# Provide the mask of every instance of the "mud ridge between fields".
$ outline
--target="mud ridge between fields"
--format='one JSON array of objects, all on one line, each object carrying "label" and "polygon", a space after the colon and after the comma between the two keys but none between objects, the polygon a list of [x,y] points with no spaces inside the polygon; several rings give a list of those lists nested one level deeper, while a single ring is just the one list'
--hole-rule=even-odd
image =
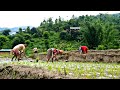
[{"label": "mud ridge between fields", "polygon": [[42,68],[34,67],[33,68],[28,66],[14,65],[15,66],[11,65],[6,65],[8,66],[0,66],[0,79],[68,79],[71,77],[68,77],[62,74],[59,74],[55,72],[54,73],[51,71],[46,70]]}]

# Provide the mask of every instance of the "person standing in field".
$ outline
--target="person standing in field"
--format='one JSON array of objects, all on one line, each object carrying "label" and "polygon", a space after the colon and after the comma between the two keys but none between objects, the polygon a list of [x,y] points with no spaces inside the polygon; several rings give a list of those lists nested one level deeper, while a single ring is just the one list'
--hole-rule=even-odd
[{"label": "person standing in field", "polygon": [[88,47],[86,46],[80,46],[79,48],[79,52],[83,54],[89,53],[88,52]]},{"label": "person standing in field", "polygon": [[52,59],[52,63],[54,58],[56,60],[57,60],[56,55],[60,54],[61,56],[63,54],[63,50],[59,50],[55,48],[51,48],[47,50],[47,63],[50,59],[51,57]]},{"label": "person standing in field", "polygon": [[13,61],[14,57],[15,57],[19,60],[18,61],[22,58],[21,57],[22,52],[24,56],[26,56],[25,53],[25,49],[27,45],[25,44],[19,44],[15,46],[11,51],[11,52],[14,56],[13,56],[11,61]]}]

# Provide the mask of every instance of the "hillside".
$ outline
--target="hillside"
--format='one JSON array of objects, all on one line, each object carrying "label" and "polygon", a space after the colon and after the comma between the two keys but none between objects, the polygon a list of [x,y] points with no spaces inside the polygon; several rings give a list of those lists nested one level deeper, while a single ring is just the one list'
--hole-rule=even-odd
[{"label": "hillside", "polygon": [[[47,20],[42,20],[44,21],[39,24],[41,25],[37,27],[29,28],[29,27],[24,30],[20,30],[14,35],[4,35],[0,37],[0,48],[12,48],[16,45],[20,43],[24,43],[28,44],[27,51],[26,50],[27,55],[30,55],[32,53],[32,49],[36,47],[39,49],[39,52],[46,52],[47,49],[52,47],[64,50],[64,51],[77,50],[78,50],[79,46],[84,45],[88,46],[89,49],[98,50],[117,49],[119,49],[120,47],[120,24],[120,20],[119,16],[120,14],[100,14],[96,16],[82,16],[76,17],[73,15],[71,19],[66,21],[65,21],[60,17],[53,22],[52,18],[48,18]],[[80,27],[80,30],[73,30],[69,28],[72,27]]]}]

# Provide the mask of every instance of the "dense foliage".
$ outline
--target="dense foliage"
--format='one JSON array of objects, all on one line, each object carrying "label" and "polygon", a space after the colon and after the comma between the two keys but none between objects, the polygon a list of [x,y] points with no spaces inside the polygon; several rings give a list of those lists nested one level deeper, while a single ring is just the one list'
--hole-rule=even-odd
[{"label": "dense foliage", "polygon": [[[46,52],[47,49],[51,47],[51,48],[54,47],[59,49],[68,50],[78,50],[79,46],[82,45],[86,45],[90,48],[88,49],[99,49],[97,50],[104,49],[116,49],[120,48],[120,14],[100,14],[96,16],[87,16],[89,15],[76,17],[74,15],[70,18],[72,19],[66,21],[60,17],[54,21],[53,22],[52,18],[48,18],[48,20],[42,20],[44,21],[40,23],[40,26],[31,28],[31,30],[29,26],[24,30],[23,31],[20,27],[18,31],[15,35],[9,35],[10,30],[5,30],[1,33],[0,34],[0,48],[12,48],[16,45],[20,43],[27,43],[28,45],[27,49],[27,53],[31,53],[31,50],[35,47],[39,48],[39,52]],[[70,27],[80,27],[80,30],[74,30],[70,31]]]}]

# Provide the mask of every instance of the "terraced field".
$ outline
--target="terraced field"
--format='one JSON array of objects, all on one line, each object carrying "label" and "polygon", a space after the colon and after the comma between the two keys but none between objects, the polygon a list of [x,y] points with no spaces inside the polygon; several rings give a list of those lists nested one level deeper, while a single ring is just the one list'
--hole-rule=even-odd
[{"label": "terraced field", "polygon": [[[120,50],[98,50],[100,51],[94,50],[92,50],[87,54],[82,55],[78,53],[80,52],[75,51],[67,52],[63,55],[61,56],[57,56],[59,60],[58,61],[50,62],[47,63],[46,60],[45,54],[38,54],[39,56],[39,58],[33,59],[31,58],[23,59],[20,61],[11,61],[11,58],[7,57],[9,58],[0,58],[0,78],[3,79],[42,79],[120,79],[120,63],[119,65],[120,59]],[[35,61],[38,60],[38,62]],[[65,61],[67,60],[68,62]]]},{"label": "terraced field", "polygon": [[31,61],[24,60],[25,61],[16,61],[10,62],[12,61],[5,62],[0,64],[0,78],[3,79],[3,78],[6,79],[6,78],[9,79],[119,79],[120,77],[120,64],[114,63],[109,63],[87,62],[72,62],[56,61],[52,63],[52,62],[40,61],[39,62]]}]

